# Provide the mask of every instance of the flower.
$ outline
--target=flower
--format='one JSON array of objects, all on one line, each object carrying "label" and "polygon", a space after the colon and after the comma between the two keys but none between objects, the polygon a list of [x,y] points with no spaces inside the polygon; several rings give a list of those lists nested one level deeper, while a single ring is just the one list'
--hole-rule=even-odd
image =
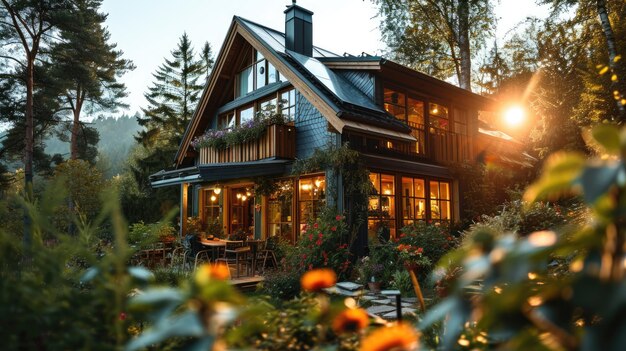
[{"label": "flower", "polygon": [[120,321],[122,321],[126,320],[127,316],[125,312],[120,312],[119,317],[118,317]]},{"label": "flower", "polygon": [[208,284],[212,280],[227,280],[230,276],[230,271],[227,265],[223,263],[218,263],[216,264],[204,264],[199,267],[196,271],[195,277],[195,281],[197,285],[204,285]]},{"label": "flower", "polygon": [[340,215],[338,215],[334,218],[338,221],[341,221],[343,217]]},{"label": "flower", "polygon": [[347,309],[338,314],[334,319],[332,323],[332,328],[335,333],[338,334],[353,332],[356,332],[363,329],[367,327],[369,323],[369,317],[367,313],[364,309],[358,308],[352,309]]},{"label": "flower", "polygon": [[421,267],[428,267],[431,263],[429,259],[423,255],[423,248],[414,246],[409,244],[401,244],[397,246],[399,258],[405,265]]},{"label": "flower", "polygon": [[366,256],[361,259],[359,266],[359,272],[361,276],[363,283],[373,281],[377,281],[377,278],[380,278],[380,273],[382,273],[384,269],[383,265],[372,260],[369,256]]},{"label": "flower", "polygon": [[335,285],[337,278],[335,272],[331,269],[316,269],[306,272],[301,278],[301,286],[304,291],[312,292],[316,292],[320,291],[325,288],[329,288]]},{"label": "flower", "polygon": [[390,327],[379,328],[373,332],[362,341],[360,351],[403,351],[416,350],[418,345],[419,335],[414,328],[406,324],[398,324]]}]

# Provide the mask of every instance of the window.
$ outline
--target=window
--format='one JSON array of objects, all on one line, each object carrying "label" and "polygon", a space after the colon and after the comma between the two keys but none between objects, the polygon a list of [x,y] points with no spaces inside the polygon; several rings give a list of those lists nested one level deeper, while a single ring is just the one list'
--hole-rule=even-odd
[{"label": "window", "polygon": [[430,208],[431,218],[434,220],[451,220],[451,200],[450,183],[446,182],[438,181],[430,181]]},{"label": "window", "polygon": [[411,152],[419,154],[425,154],[425,139],[424,126],[425,122],[424,111],[424,102],[412,97],[408,97],[403,93],[391,89],[385,88],[384,91],[384,107],[386,111],[393,115],[398,119],[406,123],[412,130],[411,134],[418,140],[411,148]]},{"label": "window", "polygon": [[440,134],[444,133],[449,130],[449,121],[448,108],[442,105],[434,103],[429,103],[429,129],[431,134]]},{"label": "window", "polygon": [[236,122],[235,117],[235,115],[233,111],[232,111],[225,114],[219,116],[218,123],[218,129],[229,129],[234,127]]},{"label": "window", "polygon": [[368,208],[368,235],[371,237],[376,237],[380,235],[386,236],[395,237],[395,179],[394,175],[375,173],[370,173],[370,180],[375,189],[375,195],[370,196]]},{"label": "window", "polygon": [[268,197],[268,236],[276,236],[286,240],[294,244],[294,241],[292,223],[292,215],[293,183],[290,181],[279,181],[277,184],[277,190]]},{"label": "window", "polygon": [[203,223],[208,226],[213,223],[219,223],[220,219],[220,199],[219,194],[215,194],[214,189],[208,189],[203,191],[204,197],[203,202],[204,206],[203,213]]},{"label": "window", "polygon": [[295,97],[295,89],[292,88],[286,91],[280,92],[280,105],[281,113],[285,116],[287,120],[292,121],[295,119],[296,100]]},{"label": "window", "polygon": [[298,181],[299,197],[299,210],[300,232],[302,232],[304,227],[307,223],[309,221],[317,217],[318,214],[325,204],[325,176],[316,176],[318,177],[302,178]]},{"label": "window", "polygon": [[[263,87],[269,84],[281,81],[279,72],[266,60],[260,52],[256,51],[254,53],[254,63],[241,70],[236,76],[236,97],[243,96],[255,90]],[[250,57],[247,62],[250,62]]]},{"label": "window", "polygon": [[230,234],[240,231],[244,232],[247,235],[253,234],[254,230],[254,194],[252,193],[250,188],[244,187],[234,188],[230,189]]},{"label": "window", "polygon": [[426,218],[426,208],[425,187],[425,183],[424,179],[407,177],[402,177],[402,214],[403,224],[407,225],[412,223],[416,220],[422,220]]},{"label": "window", "polygon": [[459,135],[467,135],[467,113],[466,111],[461,109],[455,108],[454,111],[454,127],[453,132]]},{"label": "window", "polygon": [[254,119],[254,106],[251,106],[238,111],[238,118],[238,125],[240,125],[246,122]]}]

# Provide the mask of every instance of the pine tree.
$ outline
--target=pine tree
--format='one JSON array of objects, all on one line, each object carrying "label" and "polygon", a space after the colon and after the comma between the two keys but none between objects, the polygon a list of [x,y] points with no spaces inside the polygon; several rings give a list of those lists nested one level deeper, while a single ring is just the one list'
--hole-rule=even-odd
[{"label": "pine tree", "polygon": [[96,131],[81,121],[81,113],[86,110],[113,110],[122,105],[119,100],[127,95],[124,84],[118,82],[117,78],[127,71],[134,68],[131,62],[122,58],[122,52],[115,49],[116,45],[109,43],[110,35],[103,25],[107,15],[98,12],[101,4],[101,0],[74,0],[74,5],[72,13],[73,21],[63,27],[60,33],[61,40],[53,44],[51,52],[51,71],[55,80],[63,86],[62,97],[63,103],[72,110],[72,119],[70,137],[70,159],[89,157],[86,161],[95,162],[95,155],[94,150],[98,140]]},{"label": "pine tree", "polygon": [[[205,44],[199,58],[195,54],[188,36],[183,34],[175,50],[172,51],[172,58],[166,60],[153,75],[155,79],[145,96],[150,106],[143,109],[144,116],[138,119],[139,124],[145,128],[135,138],[140,144],[131,158],[130,169],[137,187],[136,191],[130,193],[123,199],[125,212],[133,219],[138,218],[157,220],[159,215],[168,210],[168,206],[177,205],[178,189],[171,187],[154,189],[150,187],[149,176],[172,165],[174,157],[186,128],[194,112],[208,73],[212,67],[213,61],[210,45]],[[154,206],[146,206],[147,202]]]}]

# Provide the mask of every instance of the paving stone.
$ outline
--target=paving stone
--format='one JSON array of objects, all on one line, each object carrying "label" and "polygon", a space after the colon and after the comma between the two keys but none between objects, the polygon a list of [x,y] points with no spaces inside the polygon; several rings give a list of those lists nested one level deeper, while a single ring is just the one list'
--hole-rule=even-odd
[{"label": "paving stone", "polygon": [[377,314],[386,313],[391,311],[395,311],[395,307],[384,305],[377,305],[379,306],[374,306],[367,308],[367,310],[368,314],[372,314],[377,315]]},{"label": "paving stone", "polygon": [[[385,313],[382,316],[383,318],[388,319],[393,319],[393,320],[397,319],[397,314],[395,310],[394,311]],[[416,310],[414,309],[402,309],[402,314],[403,316],[408,315],[415,316],[416,314]]]},{"label": "paving stone", "polygon": [[401,299],[403,300],[401,301],[406,302],[410,302],[414,303],[417,302],[417,298],[415,297],[405,297]]},{"label": "paving stone", "polygon": [[362,296],[361,295],[361,299],[365,301],[369,301],[377,299],[377,297],[376,296],[372,296],[372,295],[367,294]]},{"label": "paving stone", "polygon": [[405,307],[411,307],[415,305],[415,303],[403,302],[401,302],[401,306],[404,308]]},{"label": "paving stone", "polygon": [[362,285],[347,281],[348,282],[340,282],[336,284],[337,287],[341,289],[348,290],[352,291],[360,289],[364,286]]},{"label": "paving stone", "polygon": [[380,299],[376,300],[371,300],[372,303],[381,304],[387,304],[391,303],[391,300],[389,299]]}]

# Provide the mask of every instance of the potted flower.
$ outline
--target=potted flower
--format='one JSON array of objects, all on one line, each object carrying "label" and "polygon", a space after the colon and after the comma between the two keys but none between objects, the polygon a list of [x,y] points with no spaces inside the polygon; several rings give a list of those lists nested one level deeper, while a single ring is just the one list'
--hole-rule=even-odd
[{"label": "potted flower", "polygon": [[361,281],[368,284],[369,290],[373,292],[379,292],[381,286],[380,277],[384,269],[383,265],[372,260],[369,256],[365,256],[360,260],[359,271]]},{"label": "potted flower", "polygon": [[431,262],[427,257],[423,255],[423,248],[415,246],[408,244],[399,244],[397,248],[399,260],[410,270],[414,270],[418,268],[422,268],[430,266]]}]

